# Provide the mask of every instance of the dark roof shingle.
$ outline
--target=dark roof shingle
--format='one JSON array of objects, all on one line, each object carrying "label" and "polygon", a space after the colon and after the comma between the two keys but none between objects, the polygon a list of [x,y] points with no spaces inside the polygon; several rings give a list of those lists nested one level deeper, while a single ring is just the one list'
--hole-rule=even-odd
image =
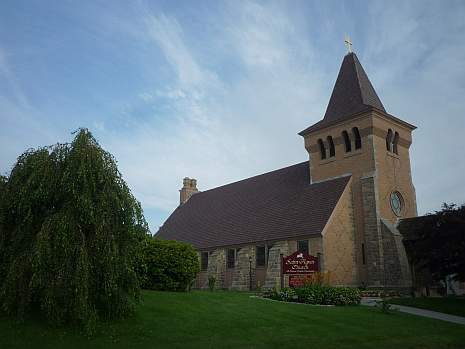
[{"label": "dark roof shingle", "polygon": [[339,120],[343,120],[352,115],[373,109],[376,109],[386,113],[385,109],[355,53],[349,53],[344,58],[332,93],[323,119],[317,123],[302,131],[298,134],[303,135],[309,132],[333,123]]},{"label": "dark roof shingle", "polygon": [[308,161],[193,195],[187,202],[176,209],[160,229],[156,236],[163,239],[169,239],[189,242],[200,249],[290,238],[306,235],[320,234],[324,227],[349,180],[349,176],[310,185]]}]

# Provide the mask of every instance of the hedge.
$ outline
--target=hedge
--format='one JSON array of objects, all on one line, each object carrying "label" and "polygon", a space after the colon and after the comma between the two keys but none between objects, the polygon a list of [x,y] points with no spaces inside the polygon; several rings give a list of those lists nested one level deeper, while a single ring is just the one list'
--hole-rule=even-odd
[{"label": "hedge", "polygon": [[139,280],[143,289],[170,291],[185,291],[189,290],[200,268],[198,255],[194,248],[189,244],[181,242],[168,240],[160,240],[152,238],[147,238],[141,252],[139,270]]},{"label": "hedge", "polygon": [[320,285],[309,285],[298,288],[290,288],[288,287],[284,288],[280,291],[273,290],[264,294],[265,297],[277,300],[291,302],[295,302],[319,305],[354,305],[359,304],[361,300],[360,292],[357,288],[324,286]]}]

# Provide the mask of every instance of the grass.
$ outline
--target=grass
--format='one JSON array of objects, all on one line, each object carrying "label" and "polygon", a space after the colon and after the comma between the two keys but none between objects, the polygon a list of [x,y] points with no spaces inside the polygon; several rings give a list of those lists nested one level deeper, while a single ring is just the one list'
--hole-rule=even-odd
[{"label": "grass", "polygon": [[390,303],[414,307],[436,311],[459,316],[465,317],[465,298],[451,297],[446,297],[442,298],[436,297],[419,297],[417,298],[394,298],[390,300]]},{"label": "grass", "polygon": [[190,348],[336,348],[340,349],[347,348],[448,348],[463,347],[465,340],[465,326],[400,313],[384,314],[374,308],[362,306],[342,307],[320,307],[298,304],[274,302],[249,297],[247,293],[223,292],[162,293],[146,291],[144,295],[144,302],[139,306],[135,315],[126,320],[106,323],[99,326],[98,334],[91,338],[80,335],[78,331],[66,328],[49,328],[43,322],[30,320],[20,324],[6,318],[0,318],[0,348]]}]

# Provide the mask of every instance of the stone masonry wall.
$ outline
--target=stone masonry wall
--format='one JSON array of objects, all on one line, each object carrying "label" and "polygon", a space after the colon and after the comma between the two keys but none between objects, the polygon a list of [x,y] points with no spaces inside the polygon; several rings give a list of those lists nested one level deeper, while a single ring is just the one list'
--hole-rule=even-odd
[{"label": "stone masonry wall", "polygon": [[264,286],[263,289],[270,289],[274,287],[280,288],[281,272],[281,265],[280,254],[287,256],[289,253],[289,247],[287,241],[281,241],[273,244],[273,245],[269,251],[268,259],[267,272]]},{"label": "stone masonry wall", "polygon": [[224,288],[224,281],[226,265],[226,255],[224,249],[219,249],[211,252],[209,256],[209,261],[207,270],[207,274],[206,283],[203,285],[201,285],[201,288],[208,288],[208,277],[213,276],[216,278],[216,288]]},{"label": "stone masonry wall", "polygon": [[372,287],[379,287],[383,285],[384,281],[384,261],[382,239],[378,218],[377,205],[377,201],[375,189],[375,177],[366,177],[361,179],[363,204],[364,224],[365,249],[367,276],[367,286]]},{"label": "stone masonry wall", "polygon": [[393,288],[410,288],[412,285],[410,269],[405,249],[402,242],[402,237],[398,230],[390,224],[387,220],[381,219],[381,229],[382,235],[384,256],[385,274],[384,281],[386,287]]},{"label": "stone masonry wall", "polygon": [[[237,290],[250,290],[251,281],[254,285],[255,271],[255,262],[256,264],[255,252],[256,250],[254,245],[243,247],[237,250],[236,261],[231,288]],[[250,268],[250,264],[249,257],[251,257],[251,270]],[[252,278],[252,281],[250,277],[250,271]]]},{"label": "stone masonry wall", "polygon": [[331,285],[336,285],[353,286],[357,285],[357,275],[355,245],[355,233],[353,212],[351,182],[350,182],[342,195],[323,232],[323,239],[324,261],[322,266],[322,270],[329,273]]}]

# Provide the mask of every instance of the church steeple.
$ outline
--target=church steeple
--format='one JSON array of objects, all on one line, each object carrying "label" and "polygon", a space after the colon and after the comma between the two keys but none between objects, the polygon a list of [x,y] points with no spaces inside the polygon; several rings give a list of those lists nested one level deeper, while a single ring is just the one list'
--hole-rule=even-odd
[{"label": "church steeple", "polygon": [[[357,261],[359,282],[374,287],[390,285],[397,287],[404,287],[410,284],[408,264],[402,243],[394,227],[399,218],[416,216],[416,198],[411,176],[409,149],[412,142],[412,132],[416,127],[387,113],[355,54],[351,51],[350,40],[347,41],[349,52],[344,58],[323,119],[300,133],[304,139],[305,147],[309,155],[310,183],[323,182],[337,177],[350,175],[351,202],[354,220],[354,232],[353,239],[355,251],[353,258]],[[341,226],[341,232],[347,229]]]},{"label": "church steeple", "polygon": [[355,53],[349,52],[344,58],[334,87],[323,119],[318,123],[313,125],[299,133],[302,136],[311,131],[332,123],[349,118],[353,115],[368,111],[374,108],[386,113],[385,109]]},{"label": "church steeple", "polygon": [[344,58],[324,117],[325,121],[334,121],[356,113],[362,112],[371,107],[376,108],[385,112],[385,109],[355,53],[349,53]]}]

